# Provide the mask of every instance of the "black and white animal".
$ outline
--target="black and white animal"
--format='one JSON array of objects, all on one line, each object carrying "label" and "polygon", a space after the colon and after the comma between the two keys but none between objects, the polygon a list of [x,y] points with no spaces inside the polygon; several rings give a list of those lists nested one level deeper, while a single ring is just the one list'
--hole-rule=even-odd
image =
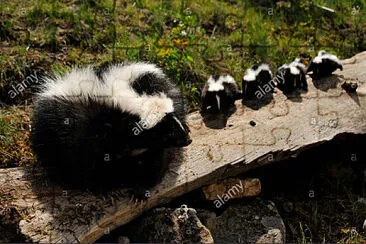
[{"label": "black and white animal", "polygon": [[211,75],[203,88],[201,96],[202,100],[202,112],[208,111],[213,112],[224,111],[228,109],[233,106],[236,99],[240,98],[241,93],[238,87],[236,82],[232,76],[228,75]]},{"label": "black and white animal", "polygon": [[308,87],[306,79],[306,67],[301,58],[296,58],[292,63],[283,65],[277,70],[275,79],[277,84],[277,87],[283,91],[284,92],[291,92],[298,89],[302,89],[306,91],[308,90]]},{"label": "black and white animal", "polygon": [[320,51],[319,51],[317,56],[313,58],[307,70],[307,72],[313,72],[313,76],[317,78],[331,75],[334,71],[338,69],[343,70],[343,67],[339,59],[335,55],[325,52],[327,51],[322,50]]},{"label": "black and white animal", "polygon": [[259,65],[256,64],[247,69],[244,76],[242,80],[243,98],[243,100],[255,98],[253,97],[261,97],[264,95],[261,93],[267,93],[272,92],[275,86],[276,85],[271,83],[272,77],[272,73],[268,64],[263,63]]},{"label": "black and white animal", "polygon": [[47,78],[43,87],[36,100],[32,124],[32,144],[39,162],[50,169],[50,179],[56,179],[58,183],[64,183],[86,187],[90,189],[103,187],[111,182],[140,189],[146,189],[158,183],[163,175],[168,162],[167,158],[170,148],[187,146],[191,141],[189,135],[189,130],[185,122],[186,111],[184,98],[177,88],[159,68],[154,65],[145,63],[130,63],[111,66],[103,70],[96,70],[90,67],[77,69],[73,69],[70,73],[53,79]]}]

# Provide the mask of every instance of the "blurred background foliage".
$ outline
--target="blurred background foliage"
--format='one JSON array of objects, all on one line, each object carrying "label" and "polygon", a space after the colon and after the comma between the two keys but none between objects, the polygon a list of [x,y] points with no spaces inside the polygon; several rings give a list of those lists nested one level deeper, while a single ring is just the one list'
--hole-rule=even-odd
[{"label": "blurred background foliage", "polygon": [[[2,0],[0,4],[0,144],[0,155],[1,164],[18,164],[23,148],[14,146],[15,139],[23,138],[23,145],[29,144],[24,126],[23,111],[31,111],[32,96],[38,86],[32,84],[14,97],[9,97],[9,92],[35,72],[38,77],[68,70],[72,67],[90,64],[97,65],[127,61],[148,61],[157,64],[164,69],[185,94],[189,102],[190,110],[196,110],[200,104],[200,90],[210,74],[230,73],[240,83],[246,69],[256,62],[268,62],[273,69],[300,56],[309,61],[321,48],[338,55],[341,58],[347,58],[366,49],[366,25],[365,4],[363,0],[349,0],[345,1],[331,0],[295,1],[255,0],[105,0]],[[29,120],[29,113],[25,115]]]}]

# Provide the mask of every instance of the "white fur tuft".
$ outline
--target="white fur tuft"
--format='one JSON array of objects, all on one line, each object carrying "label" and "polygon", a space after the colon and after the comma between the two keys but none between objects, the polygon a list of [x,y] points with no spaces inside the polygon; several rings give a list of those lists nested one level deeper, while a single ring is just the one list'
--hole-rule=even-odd
[{"label": "white fur tuft", "polygon": [[256,70],[255,70],[251,67],[247,69],[245,74],[243,78],[244,80],[248,82],[255,81],[258,74],[262,71],[267,71],[269,72],[271,77],[272,77],[272,73],[268,64],[262,63],[264,64],[260,64]]},{"label": "white fur tuft", "polygon": [[312,61],[314,63],[318,63],[316,64],[322,63],[322,57],[320,56],[316,56]]},{"label": "white fur tuft", "polygon": [[113,84],[116,80],[118,83],[113,85],[118,85],[122,79],[124,83],[130,84],[135,80],[141,75],[148,72],[153,73],[159,76],[163,76],[164,75],[161,69],[160,69],[153,64],[145,63],[132,63],[130,64],[112,66],[103,76],[104,80],[107,82],[113,82]]},{"label": "white fur tuft", "polygon": [[292,74],[297,75],[300,73],[300,69],[304,70],[305,72],[306,68],[305,64],[301,63],[301,59],[300,58],[296,58],[291,64],[290,62],[289,68],[290,66],[290,71]]},{"label": "white fur tuft", "polygon": [[213,76],[210,76],[207,82],[208,84],[208,90],[209,92],[213,92],[217,91],[224,90],[224,83],[231,83],[235,84],[236,82],[232,76],[228,75],[220,75],[219,79],[217,80],[214,79]]},{"label": "white fur tuft", "polygon": [[38,95],[45,97],[50,97],[55,96],[72,98],[73,97],[86,97],[95,93],[99,89],[102,87],[99,84],[98,79],[95,75],[91,67],[81,69],[77,68],[74,69],[63,77],[58,76],[54,79],[50,78],[45,78],[45,83],[42,90],[44,91]]},{"label": "white fur tuft", "polygon": [[322,57],[322,59],[328,59],[333,61],[339,64],[340,66],[341,64],[340,60],[335,56],[335,55],[327,53],[328,54],[324,54]]},{"label": "white fur tuft", "polygon": [[321,62],[325,59],[331,60],[335,62],[340,65],[341,65],[341,63],[339,59],[335,55],[325,52],[327,51],[322,50],[320,51],[319,51],[317,56],[311,61],[314,63],[318,63],[316,64],[323,63]]},{"label": "white fur tuft", "polygon": [[134,101],[135,105],[124,108],[125,109],[132,109],[128,112],[140,114],[141,122],[145,123],[147,130],[153,127],[164,118],[166,114],[174,111],[173,103],[172,99],[168,98],[165,94],[162,93],[158,96],[150,96],[144,95]]},{"label": "white fur tuft", "polygon": [[270,74],[271,72],[270,68],[268,64],[261,64],[258,68],[258,70],[257,68],[258,73],[263,70],[265,71],[269,71]]},{"label": "white fur tuft", "polygon": [[290,66],[290,73],[294,75],[299,75],[300,74],[300,70],[295,66]]},{"label": "white fur tuft", "polygon": [[257,80],[256,79],[256,73],[257,75],[256,71],[251,68],[250,68],[248,69],[247,69],[245,74],[243,78],[244,80],[248,82],[253,81]]}]

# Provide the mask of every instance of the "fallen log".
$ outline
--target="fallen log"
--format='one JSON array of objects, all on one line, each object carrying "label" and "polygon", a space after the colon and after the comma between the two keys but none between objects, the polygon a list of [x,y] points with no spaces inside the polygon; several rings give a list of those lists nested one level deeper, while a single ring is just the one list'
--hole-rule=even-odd
[{"label": "fallen log", "polygon": [[[243,105],[238,100],[235,111],[229,118],[219,117],[210,123],[197,112],[190,114],[188,120],[193,141],[191,145],[184,149],[182,163],[172,162],[168,171],[162,182],[151,191],[151,198],[141,205],[130,202],[130,196],[125,189],[115,189],[105,194],[96,194],[86,191],[65,189],[47,183],[44,179],[44,171],[40,168],[20,168],[0,169],[0,209],[15,209],[21,217],[19,228],[20,233],[35,242],[94,242],[103,235],[135,218],[145,211],[195,189],[244,172],[250,169],[291,157],[308,148],[333,139],[336,135],[349,134],[366,134],[366,55],[365,51],[350,59],[342,61],[345,69],[330,77],[315,82],[308,76],[309,92],[287,97],[277,89],[270,103],[256,110]],[[346,81],[358,83],[357,93],[348,93],[340,87]]]}]

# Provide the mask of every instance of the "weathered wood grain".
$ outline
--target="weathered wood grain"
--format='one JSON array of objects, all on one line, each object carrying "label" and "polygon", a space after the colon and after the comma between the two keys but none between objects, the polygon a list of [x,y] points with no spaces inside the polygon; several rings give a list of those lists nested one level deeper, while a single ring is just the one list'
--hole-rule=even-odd
[{"label": "weathered wood grain", "polygon": [[[213,129],[206,126],[199,112],[189,114],[189,122],[193,143],[183,151],[183,163],[172,162],[163,182],[152,190],[150,199],[141,206],[130,203],[130,196],[124,189],[112,190],[106,194],[95,195],[87,191],[75,191],[49,185],[43,178],[43,169],[20,168],[0,169],[0,207],[17,209],[23,218],[19,224],[21,232],[36,242],[92,242],[115,228],[132,220],[148,209],[167,202],[185,193],[227,177],[238,175],[252,168],[294,156],[307,148],[332,139],[336,136],[344,133],[357,134],[366,134],[366,68],[366,51],[344,62],[344,70],[335,73],[336,75],[313,83],[308,76],[309,91],[296,97],[287,97],[277,90],[271,103],[257,110],[244,106],[238,100],[236,110],[227,120],[225,128]],[[356,94],[347,94],[340,86],[346,80],[358,81],[359,87]],[[222,127],[224,119],[216,118],[215,122],[211,122],[210,127]],[[250,125],[250,121],[254,121],[256,126]]]}]

